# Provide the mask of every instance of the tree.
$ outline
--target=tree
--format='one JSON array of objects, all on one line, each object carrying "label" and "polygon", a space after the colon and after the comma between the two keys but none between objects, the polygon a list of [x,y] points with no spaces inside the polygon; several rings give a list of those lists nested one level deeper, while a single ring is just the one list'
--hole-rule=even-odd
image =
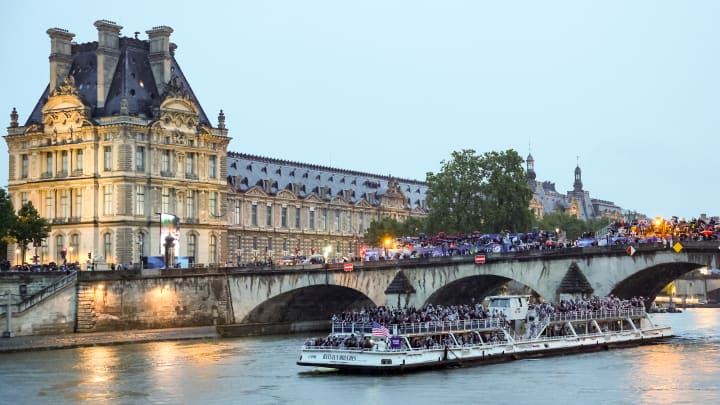
[{"label": "tree", "polygon": [[450,162],[443,161],[441,171],[436,174],[428,171],[427,176],[428,189],[426,199],[430,212],[427,219],[427,227],[430,232],[465,233],[478,230],[483,232],[522,231],[528,230],[532,222],[532,216],[528,208],[532,193],[528,185],[522,165],[524,161],[516,151],[490,152],[477,156],[474,150],[466,149],[459,152],[453,152]]},{"label": "tree", "polygon": [[506,230],[517,232],[523,232],[530,228],[532,221],[532,215],[529,209],[529,203],[532,197],[532,192],[527,183],[527,178],[523,167],[524,159],[515,151],[511,149],[503,152],[486,152],[481,159],[481,175],[484,181],[481,189],[482,203],[483,231],[492,232]]},{"label": "tree", "polygon": [[7,260],[7,247],[9,243],[13,243],[14,241],[10,235],[10,230],[15,227],[16,217],[12,202],[9,197],[9,196],[4,188],[0,188],[0,260]]},{"label": "tree", "polygon": [[402,224],[395,219],[390,217],[384,217],[378,221],[372,221],[369,226],[364,236],[365,242],[372,246],[383,246],[387,238],[393,239],[402,235]]},{"label": "tree", "polygon": [[21,250],[21,257],[25,257],[25,253],[27,246],[30,242],[40,244],[42,240],[48,237],[50,232],[51,227],[47,220],[41,217],[31,202],[27,202],[19,210],[17,216],[17,221],[14,227],[10,230],[10,234],[18,245]]},{"label": "tree", "polygon": [[482,190],[481,163],[480,159],[472,149],[452,152],[450,161],[441,161],[442,168],[439,173],[428,172],[426,176],[427,187],[426,200],[429,210],[427,225],[430,232],[434,233],[440,231],[451,233],[464,232],[475,228],[479,229],[482,224],[480,195]]}]

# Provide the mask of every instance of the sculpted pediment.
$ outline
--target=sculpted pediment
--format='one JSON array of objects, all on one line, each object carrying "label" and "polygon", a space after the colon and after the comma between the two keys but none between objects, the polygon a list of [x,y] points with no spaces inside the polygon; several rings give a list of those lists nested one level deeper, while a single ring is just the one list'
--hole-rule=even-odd
[{"label": "sculpted pediment", "polygon": [[363,208],[372,208],[372,206],[368,201],[364,199],[360,199],[355,205],[356,207]]},{"label": "sculpted pediment", "polygon": [[297,199],[296,195],[293,193],[287,190],[282,190],[277,193],[277,198],[281,199],[292,200]]},{"label": "sculpted pediment", "polygon": [[325,202],[319,198],[315,193],[312,193],[305,198],[305,201],[312,202],[321,203]]},{"label": "sculpted pediment", "polygon": [[268,195],[263,191],[261,187],[257,186],[253,186],[246,192],[246,196],[250,196],[267,197]]}]

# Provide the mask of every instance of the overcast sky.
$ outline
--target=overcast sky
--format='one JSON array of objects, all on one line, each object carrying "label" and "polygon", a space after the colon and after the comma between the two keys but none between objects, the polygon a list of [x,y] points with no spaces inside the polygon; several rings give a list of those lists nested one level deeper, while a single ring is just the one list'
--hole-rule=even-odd
[{"label": "overcast sky", "polygon": [[[423,181],[428,171],[437,172],[453,151],[472,148],[479,153],[515,149],[524,158],[532,152],[538,180],[551,180],[562,194],[572,189],[574,167],[581,165],[584,188],[590,195],[651,216],[718,215],[717,155],[720,151],[720,60],[720,1],[452,1],[385,0],[343,1],[136,1],[106,2],[77,0],[67,4],[13,1],[2,5],[0,84],[0,123],[7,128],[11,109],[16,106],[23,124],[49,81],[47,28],[60,26],[75,34],[78,44],[98,40],[94,20],[109,19],[124,27],[121,34],[128,37],[162,24],[175,29],[170,40],[178,45],[175,56],[214,126],[220,109],[225,111],[233,151]],[[7,158],[0,166],[0,185],[7,185]],[[7,156],[7,145],[1,141],[0,156]]]}]

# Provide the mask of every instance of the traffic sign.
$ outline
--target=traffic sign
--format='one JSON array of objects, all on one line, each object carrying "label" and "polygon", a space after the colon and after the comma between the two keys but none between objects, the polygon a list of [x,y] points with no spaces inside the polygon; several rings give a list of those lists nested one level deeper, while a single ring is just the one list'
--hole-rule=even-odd
[{"label": "traffic sign", "polygon": [[633,246],[629,246],[626,250],[627,254],[631,256],[633,256],[636,251],[636,250]]},{"label": "traffic sign", "polygon": [[683,248],[683,246],[678,242],[673,246],[673,250],[677,253],[679,253]]},{"label": "traffic sign", "polygon": [[485,256],[486,255],[476,255],[475,258],[475,264],[484,264],[486,259]]},{"label": "traffic sign", "polygon": [[344,263],[344,270],[345,272],[349,272],[353,271],[354,267],[353,263]]}]

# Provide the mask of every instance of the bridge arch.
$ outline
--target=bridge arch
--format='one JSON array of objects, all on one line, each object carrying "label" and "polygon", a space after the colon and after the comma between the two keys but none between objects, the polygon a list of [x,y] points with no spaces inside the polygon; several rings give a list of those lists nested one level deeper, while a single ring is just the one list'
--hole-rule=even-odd
[{"label": "bridge arch", "polygon": [[260,303],[249,312],[239,323],[285,323],[311,321],[327,321],[334,314],[349,310],[364,307],[372,307],[376,305],[368,296],[358,290],[338,285],[327,285],[323,284],[297,288],[272,297]]},{"label": "bridge arch", "polygon": [[614,285],[610,293],[622,298],[630,298],[634,296],[644,296],[649,302],[655,299],[658,293],[671,282],[686,274],[704,266],[701,264],[686,262],[672,262],[670,263],[662,263],[642,269],[632,274]]},{"label": "bridge arch", "polygon": [[434,291],[426,300],[422,305],[432,304],[451,305],[468,304],[472,302],[481,302],[486,297],[494,294],[505,284],[513,280],[507,277],[496,275],[474,275],[457,279]]}]

